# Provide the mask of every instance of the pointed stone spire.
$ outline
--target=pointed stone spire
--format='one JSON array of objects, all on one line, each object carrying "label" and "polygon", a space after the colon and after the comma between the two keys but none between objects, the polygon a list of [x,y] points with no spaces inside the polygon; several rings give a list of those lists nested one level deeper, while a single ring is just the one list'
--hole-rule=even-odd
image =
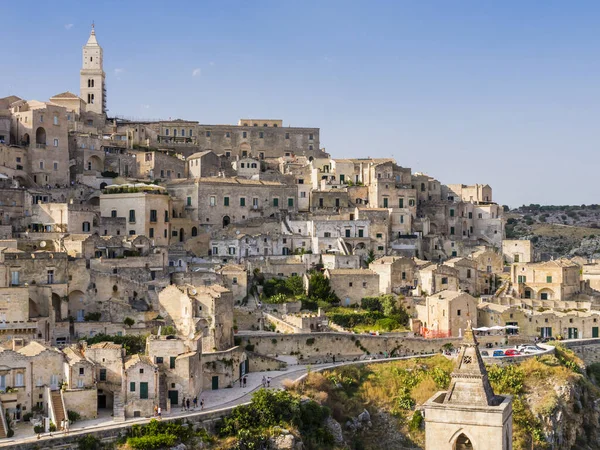
[{"label": "pointed stone spire", "polygon": [[494,393],[489,381],[486,369],[479,350],[477,341],[473,332],[471,323],[469,320],[465,331],[453,373],[451,375],[451,383],[443,403],[457,404],[497,406],[502,399],[497,397]]},{"label": "pointed stone spire", "polygon": [[92,26],[92,28],[90,36],[87,42],[86,46],[99,46],[99,45],[96,38],[95,31],[95,25],[93,21]]}]

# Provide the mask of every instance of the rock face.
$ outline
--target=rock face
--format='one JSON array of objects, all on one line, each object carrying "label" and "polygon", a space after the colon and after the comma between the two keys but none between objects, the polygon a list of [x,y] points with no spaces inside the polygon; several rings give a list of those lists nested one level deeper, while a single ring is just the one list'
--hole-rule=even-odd
[{"label": "rock face", "polygon": [[553,408],[540,411],[539,417],[542,421],[545,438],[552,450],[565,450],[574,448],[587,449],[595,449],[600,448],[600,402],[594,398],[588,386],[581,382],[558,386],[554,389],[558,399]]},{"label": "rock face", "polygon": [[330,416],[326,419],[326,427],[333,437],[334,441],[337,445],[344,445],[344,440],[342,428],[339,422],[338,422]]},{"label": "rock face", "polygon": [[281,429],[278,435],[274,436],[269,439],[269,448],[275,450],[302,450],[304,447],[303,443],[287,430]]}]

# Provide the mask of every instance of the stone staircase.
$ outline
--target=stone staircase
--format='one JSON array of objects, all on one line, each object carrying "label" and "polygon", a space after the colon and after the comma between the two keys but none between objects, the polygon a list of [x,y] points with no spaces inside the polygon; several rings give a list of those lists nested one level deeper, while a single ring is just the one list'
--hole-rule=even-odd
[{"label": "stone staircase", "polygon": [[51,392],[51,399],[55,417],[55,424],[58,430],[60,429],[61,425],[66,418],[66,412],[64,408],[62,396],[62,392],[59,390]]},{"label": "stone staircase", "polygon": [[125,422],[125,413],[123,399],[121,393],[115,391],[113,399],[113,421],[118,422]]},{"label": "stone staircase", "polygon": [[163,372],[159,376],[159,405],[162,409],[163,411],[167,411],[167,387],[166,376]]}]

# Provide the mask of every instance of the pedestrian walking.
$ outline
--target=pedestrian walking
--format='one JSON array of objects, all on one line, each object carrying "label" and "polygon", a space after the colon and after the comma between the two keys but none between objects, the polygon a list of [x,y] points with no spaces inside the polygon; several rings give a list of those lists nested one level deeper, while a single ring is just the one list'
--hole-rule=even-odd
[{"label": "pedestrian walking", "polygon": [[264,375],[262,378],[262,385],[264,389],[266,386],[266,378]]},{"label": "pedestrian walking", "polygon": [[243,386],[245,389],[247,381],[245,375],[243,378]]},{"label": "pedestrian walking", "polygon": [[271,377],[267,377],[267,387],[270,387]]},{"label": "pedestrian walking", "polygon": [[200,404],[201,410],[203,410],[204,406],[204,399],[201,399]]},{"label": "pedestrian walking", "polygon": [[162,410],[160,406],[159,405],[157,409],[158,419],[161,420],[162,418]]},{"label": "pedestrian walking", "polygon": [[190,409],[190,400],[188,397],[186,401],[186,405],[188,412]]},{"label": "pedestrian walking", "polygon": [[156,404],[154,407],[154,416],[156,417],[158,414],[158,407]]},{"label": "pedestrian walking", "polygon": [[194,410],[197,408],[198,400],[196,395],[193,400],[193,406]]},{"label": "pedestrian walking", "polygon": [[240,387],[242,387],[243,379],[243,377],[240,377],[239,381]]},{"label": "pedestrian walking", "polygon": [[182,409],[185,410],[186,410],[186,399],[187,398],[183,397],[182,402]]},{"label": "pedestrian walking", "polygon": [[335,360],[335,355],[332,356],[333,362],[334,365],[336,361]]}]

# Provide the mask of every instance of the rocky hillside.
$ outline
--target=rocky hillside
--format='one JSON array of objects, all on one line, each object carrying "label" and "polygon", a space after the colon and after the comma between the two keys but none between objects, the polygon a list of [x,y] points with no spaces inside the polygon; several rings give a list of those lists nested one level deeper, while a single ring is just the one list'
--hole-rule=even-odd
[{"label": "rocky hillside", "polygon": [[600,257],[600,205],[560,206],[550,206],[530,205],[506,212],[506,235],[508,239],[531,239],[537,252],[545,259],[576,256],[591,257]]},{"label": "rocky hillside", "polygon": [[[309,397],[330,409],[333,421],[342,425],[342,440],[337,444],[346,449],[416,449],[424,447],[424,430],[420,406],[437,391],[447,388],[453,363],[441,355],[430,359],[404,361],[366,366],[347,366],[328,372],[310,374],[306,382],[292,388],[299,395]],[[503,367],[489,366],[489,378],[496,392],[513,395],[514,425],[514,450],[545,449],[559,450],[600,448],[600,389],[596,386],[594,375],[590,379],[583,371],[581,363],[570,351],[559,349],[556,356],[546,356],[525,361],[519,365]]]}]

